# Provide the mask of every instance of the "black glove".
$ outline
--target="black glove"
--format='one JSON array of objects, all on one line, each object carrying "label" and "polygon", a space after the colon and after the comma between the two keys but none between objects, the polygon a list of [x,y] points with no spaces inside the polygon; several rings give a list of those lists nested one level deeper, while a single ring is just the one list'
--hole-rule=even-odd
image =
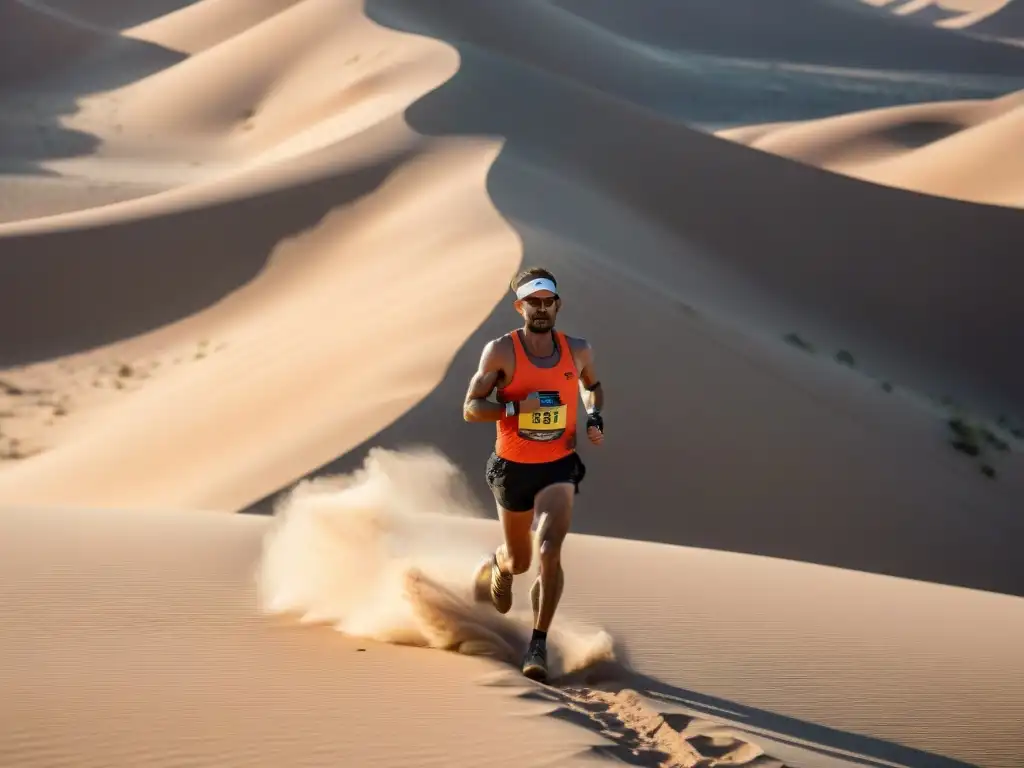
[{"label": "black glove", "polygon": [[596,410],[589,414],[586,423],[587,430],[592,426],[597,427],[603,434],[604,428],[603,419],[599,411]]}]

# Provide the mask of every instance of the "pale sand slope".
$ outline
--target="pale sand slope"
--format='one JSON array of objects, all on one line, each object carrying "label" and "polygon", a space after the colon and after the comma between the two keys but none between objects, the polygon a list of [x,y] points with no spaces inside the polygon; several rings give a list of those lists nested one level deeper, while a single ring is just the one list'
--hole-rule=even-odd
[{"label": "pale sand slope", "polygon": [[[553,645],[557,665],[571,671],[564,692],[538,689],[506,664],[520,654],[529,623],[523,612],[529,579],[521,579],[510,618],[470,605],[466,576],[497,533],[496,522],[474,520],[436,457],[377,454],[362,478],[301,488],[278,520],[195,511],[6,509],[0,519],[0,575],[21,589],[4,591],[0,648],[7,665],[0,761],[10,765],[291,765],[470,766],[502,761],[525,766],[621,764],[671,766],[713,765],[786,766],[1016,766],[1024,741],[1017,726],[1024,713],[1024,600],[803,564],[678,547],[573,535],[563,555],[572,575]],[[494,657],[473,660],[440,652],[381,645],[375,638]],[[300,616],[344,631],[294,625]],[[627,654],[630,668],[598,661]],[[284,614],[274,622],[260,610]]]},{"label": "pale sand slope", "polygon": [[[101,339],[134,336],[125,342],[53,360],[8,381],[3,428],[9,457],[29,456],[58,443],[62,449],[12,467],[0,479],[11,499],[109,505],[192,504],[224,508],[238,507],[338,454],[338,434],[356,444],[428,391],[463,337],[488,314],[517,262],[518,242],[483,192],[484,177],[499,147],[497,141],[425,141],[404,127],[399,113],[410,101],[454,72],[457,57],[442,44],[381,29],[363,19],[355,2],[307,0],[180,64],[124,89],[86,101],[79,119],[101,127],[103,113],[119,114],[113,154],[163,124],[165,154],[205,152],[226,167],[210,178],[136,201],[0,228],[11,287],[35,283],[41,293],[5,297],[5,310],[33,329],[28,337],[8,335],[3,346],[6,356],[84,350]],[[20,313],[38,301],[62,308],[41,325]],[[219,438],[232,434],[236,467],[211,470],[225,449]],[[79,281],[66,277],[83,252],[91,257]],[[460,297],[457,302],[422,302],[422,297],[444,290]],[[412,349],[404,340],[411,324],[422,329]],[[176,466],[175,472],[148,472],[153,462]],[[38,246],[64,264],[32,256]],[[162,458],[150,452],[159,433]],[[265,442],[275,422],[282,433]],[[48,480],[55,473],[64,478],[59,488]],[[125,469],[138,483],[123,482]]]},{"label": "pale sand slope", "polygon": [[1024,91],[991,100],[944,102],[878,109],[809,121],[747,126],[717,131],[716,135],[759,149],[867,181],[950,198],[997,205],[1024,207],[1024,153],[1015,150],[1024,138]]}]

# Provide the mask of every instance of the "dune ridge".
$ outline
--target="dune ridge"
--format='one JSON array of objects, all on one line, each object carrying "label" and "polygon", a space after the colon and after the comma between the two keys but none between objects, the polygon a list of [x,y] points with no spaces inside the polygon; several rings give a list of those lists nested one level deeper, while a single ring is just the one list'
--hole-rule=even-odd
[{"label": "dune ridge", "polygon": [[136,39],[149,41],[193,55],[206,50],[252,28],[300,3],[303,0],[251,0],[245,3],[234,0],[204,0],[182,6],[176,10],[122,30],[122,35]]}]

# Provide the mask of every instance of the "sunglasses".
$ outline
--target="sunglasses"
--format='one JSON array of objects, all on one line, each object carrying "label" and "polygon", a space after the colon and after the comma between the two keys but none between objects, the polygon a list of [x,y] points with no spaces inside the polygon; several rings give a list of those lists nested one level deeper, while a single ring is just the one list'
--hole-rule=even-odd
[{"label": "sunglasses", "polygon": [[540,298],[531,296],[525,297],[522,301],[533,308],[541,308],[546,309],[555,305],[559,298],[557,295],[556,296],[544,298]]}]

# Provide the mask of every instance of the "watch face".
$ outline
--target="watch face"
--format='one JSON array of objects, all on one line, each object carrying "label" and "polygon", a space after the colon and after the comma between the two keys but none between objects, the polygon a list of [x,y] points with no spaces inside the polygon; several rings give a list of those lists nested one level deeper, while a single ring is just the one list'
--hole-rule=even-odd
[{"label": "watch face", "polygon": [[559,393],[556,391],[548,391],[539,393],[540,403],[542,407],[550,407],[560,405],[560,400]]}]

